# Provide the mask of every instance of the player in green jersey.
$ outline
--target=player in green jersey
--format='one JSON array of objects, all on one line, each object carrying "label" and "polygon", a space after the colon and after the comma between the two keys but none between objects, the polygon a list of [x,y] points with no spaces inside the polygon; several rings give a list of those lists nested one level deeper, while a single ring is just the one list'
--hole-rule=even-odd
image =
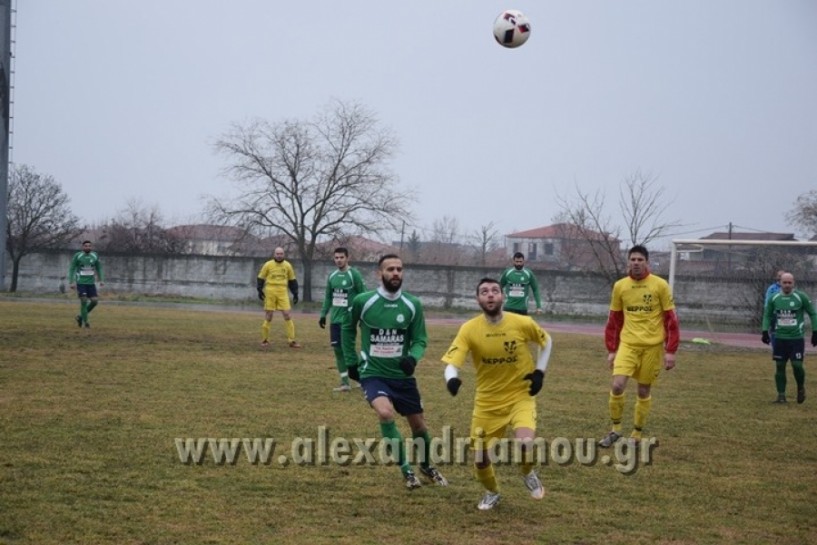
[{"label": "player in green jersey", "polygon": [[72,258],[69,265],[68,278],[71,290],[76,290],[80,301],[80,313],[75,318],[77,326],[89,328],[88,315],[98,305],[98,295],[96,285],[98,279],[100,287],[104,285],[102,267],[98,254],[92,250],[92,242],[86,239],[82,244],[82,250],[76,253]]},{"label": "player in green jersey", "polygon": [[337,269],[328,275],[324,300],[319,319],[319,327],[324,329],[329,315],[330,337],[330,343],[334,351],[336,365],[341,381],[340,385],[332,390],[338,392],[347,392],[351,391],[346,364],[341,343],[341,325],[347,318],[350,303],[357,295],[366,290],[360,271],[348,265],[348,249],[344,247],[339,247],[334,250],[333,257]]},{"label": "player in green jersey", "polygon": [[811,342],[812,346],[817,346],[817,314],[811,301],[805,293],[794,288],[795,284],[794,276],[790,273],[782,273],[780,281],[780,291],[773,295],[766,304],[763,318],[761,339],[764,344],[771,344],[769,329],[771,324],[775,323],[775,339],[772,345],[773,359],[776,364],[775,380],[778,396],[774,403],[786,404],[786,362],[790,360],[797,385],[797,403],[805,402],[805,372],[803,363],[805,348],[804,332],[805,328],[804,315],[809,314],[812,329]]},{"label": "player in green jersey", "polygon": [[525,257],[523,253],[517,251],[513,256],[513,262],[514,266],[505,270],[500,277],[500,285],[504,295],[505,303],[502,310],[524,315],[528,315],[528,304],[530,296],[533,296],[536,307],[536,314],[541,313],[541,301],[537,279],[531,270],[525,266]]},{"label": "player in green jersey", "polygon": [[[417,297],[402,291],[403,265],[400,256],[388,253],[379,259],[380,287],[374,291],[369,291],[356,296],[351,305],[348,318],[341,326],[341,339],[349,377],[360,382],[368,402],[378,416],[382,437],[397,448],[397,460],[408,488],[412,489],[422,486],[407,460],[402,436],[395,422],[396,413],[404,416],[410,426],[415,446],[419,445],[420,473],[437,485],[446,486],[448,482],[437,469],[430,465],[430,453],[431,439],[426,426],[421,399],[414,373],[416,365],[424,355],[428,342],[422,303]],[[360,352],[356,352],[356,337],[360,328]]]}]

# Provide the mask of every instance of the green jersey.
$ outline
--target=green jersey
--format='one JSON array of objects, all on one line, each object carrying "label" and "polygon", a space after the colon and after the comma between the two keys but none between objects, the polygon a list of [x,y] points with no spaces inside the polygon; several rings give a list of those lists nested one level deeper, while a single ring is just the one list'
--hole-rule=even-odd
[{"label": "green jersey", "polygon": [[[400,290],[394,294],[388,292],[381,287],[377,290],[363,293],[353,299],[349,312],[349,319],[344,322],[341,329],[341,343],[347,366],[358,366],[361,378],[370,377],[379,377],[397,379],[408,378],[398,365],[401,358],[410,354],[418,362],[423,357],[428,341],[422,304],[418,298]],[[360,353],[356,352],[356,337],[358,326],[361,334]]]},{"label": "green jersey", "polygon": [[320,315],[323,319],[329,314],[329,323],[342,323],[347,317],[350,304],[357,295],[365,291],[364,283],[361,275],[358,270],[348,266],[346,271],[336,270],[329,275],[327,280],[324,300]]},{"label": "green jersey", "polygon": [[531,270],[525,267],[518,269],[513,267],[505,270],[500,278],[500,285],[504,295],[505,301],[503,309],[508,310],[523,310],[527,313],[529,297],[533,295],[537,310],[542,308],[537,280]]},{"label": "green jersey", "polygon": [[777,339],[800,339],[804,337],[805,324],[804,319],[805,313],[810,316],[812,331],[817,331],[817,314],[811,300],[804,292],[794,289],[789,295],[781,291],[773,295],[766,305],[763,317],[762,330],[768,331],[771,323],[775,323],[775,335]]},{"label": "green jersey", "polygon": [[72,258],[69,266],[68,277],[69,283],[74,283],[86,285],[95,284],[95,276],[99,276],[99,282],[103,282],[102,266],[97,253],[93,251],[86,253],[83,251],[79,251]]}]

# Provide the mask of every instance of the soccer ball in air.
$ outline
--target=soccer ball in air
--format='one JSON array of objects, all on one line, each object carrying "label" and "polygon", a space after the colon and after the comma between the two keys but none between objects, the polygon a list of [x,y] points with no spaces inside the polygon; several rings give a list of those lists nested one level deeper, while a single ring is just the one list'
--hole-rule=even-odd
[{"label": "soccer ball in air", "polygon": [[517,10],[505,10],[496,19],[493,26],[493,33],[497,42],[504,47],[511,48],[515,48],[524,44],[528,39],[530,35],[531,27],[529,20],[524,14]]}]

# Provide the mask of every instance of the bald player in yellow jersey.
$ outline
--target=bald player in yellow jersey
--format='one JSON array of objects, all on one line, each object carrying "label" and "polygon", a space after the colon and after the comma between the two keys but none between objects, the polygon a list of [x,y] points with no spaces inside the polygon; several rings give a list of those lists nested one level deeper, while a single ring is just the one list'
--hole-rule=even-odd
[{"label": "bald player in yellow jersey", "polygon": [[514,436],[522,445],[523,460],[520,466],[525,484],[534,499],[542,499],[546,491],[533,468],[533,444],[537,419],[535,395],[541,390],[552,347],[551,337],[530,317],[502,311],[504,297],[499,281],[484,277],[478,284],[476,291],[478,303],[483,312],[461,326],[456,337],[442,359],[447,365],[445,371],[446,385],[451,395],[456,396],[462,382],[458,375],[469,353],[476,371],[476,393],[470,431],[472,449],[475,453],[476,477],[487,489],[477,508],[481,510],[491,509],[498,504],[500,497],[496,476],[488,451],[493,441],[504,438],[509,426],[514,432]]},{"label": "bald player in yellow jersey", "polygon": [[281,311],[283,316],[286,336],[289,348],[302,348],[295,338],[295,327],[291,317],[291,307],[288,289],[292,294],[292,305],[297,304],[298,300],[298,284],[294,269],[288,260],[284,260],[284,249],[278,246],[274,251],[272,260],[267,261],[262,267],[257,278],[257,288],[259,299],[264,302],[265,318],[262,324],[262,347],[267,348],[269,343],[270,324],[275,310]]},{"label": "bald player in yellow jersey", "polygon": [[628,276],[617,281],[613,287],[608,319],[605,329],[605,342],[608,353],[607,362],[612,371],[612,380],[608,403],[612,429],[598,444],[605,448],[612,447],[622,436],[622,418],[625,401],[624,393],[629,377],[637,381],[637,398],[634,411],[634,426],[629,438],[637,442],[642,438],[642,431],[651,408],[651,387],[658,377],[662,367],[668,371],[675,367],[675,354],[678,348],[680,333],[671,288],[665,280],[652,274],[649,269],[649,253],[643,245],[635,245],[628,252]]}]

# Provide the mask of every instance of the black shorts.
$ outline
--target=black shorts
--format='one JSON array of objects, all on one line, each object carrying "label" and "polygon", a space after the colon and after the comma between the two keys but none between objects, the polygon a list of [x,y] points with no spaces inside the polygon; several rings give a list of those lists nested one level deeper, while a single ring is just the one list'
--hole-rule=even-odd
[{"label": "black shorts", "polygon": [[330,345],[334,347],[340,346],[341,342],[341,323],[331,323],[329,328],[330,334]]},{"label": "black shorts", "polygon": [[805,341],[803,338],[797,339],[784,339],[776,338],[773,344],[773,360],[777,362],[796,361],[802,361],[804,357],[805,347]]},{"label": "black shorts", "polygon": [[86,297],[89,298],[94,298],[98,296],[96,286],[95,284],[77,284],[77,293],[80,298]]},{"label": "black shorts", "polygon": [[387,396],[397,412],[403,416],[423,413],[422,402],[415,378],[399,379],[393,379],[378,377],[364,377],[360,382],[365,394],[366,399],[370,404],[376,397]]}]

